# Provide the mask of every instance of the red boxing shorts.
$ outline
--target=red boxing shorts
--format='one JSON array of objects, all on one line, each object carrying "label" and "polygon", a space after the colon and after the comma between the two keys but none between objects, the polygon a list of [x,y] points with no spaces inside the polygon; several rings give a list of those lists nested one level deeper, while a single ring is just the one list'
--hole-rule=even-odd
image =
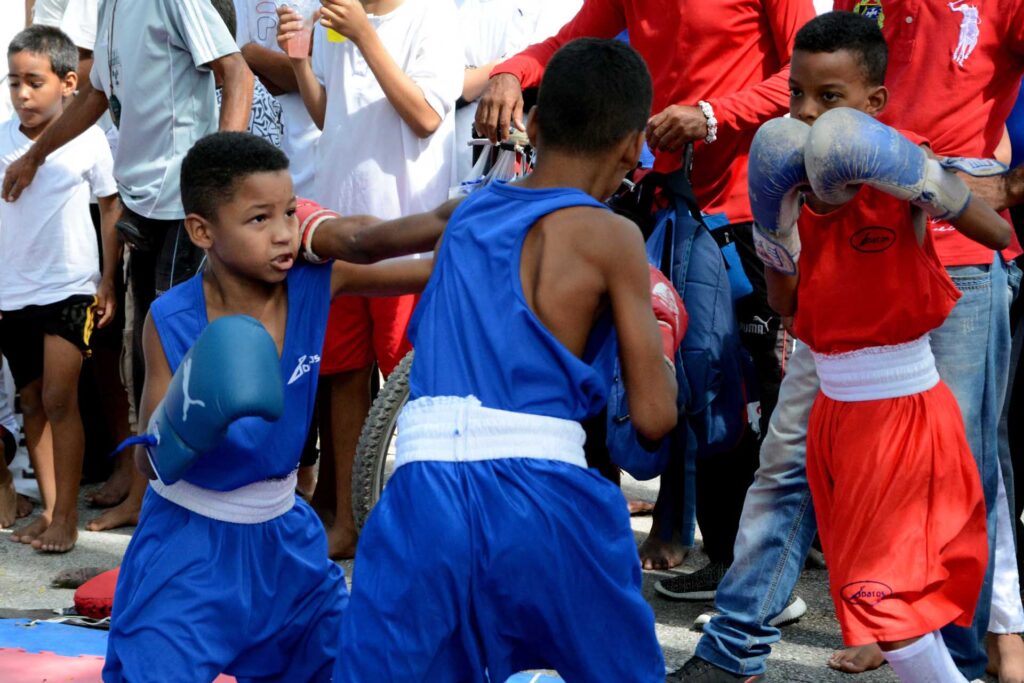
[{"label": "red boxing shorts", "polygon": [[966,440],[961,413],[952,393],[942,382],[923,392],[895,398],[846,402],[819,394],[811,411],[807,443],[807,471],[824,551],[829,563],[830,589],[847,646],[903,640],[929,633],[951,623],[966,627],[971,624],[988,558],[985,509],[977,468]]},{"label": "red boxing shorts", "polygon": [[370,297],[343,295],[335,298],[331,305],[320,368],[320,375],[329,375],[356,370],[371,365],[375,360],[386,377],[401,360],[413,348],[405,334],[418,298],[415,294],[396,297]]}]

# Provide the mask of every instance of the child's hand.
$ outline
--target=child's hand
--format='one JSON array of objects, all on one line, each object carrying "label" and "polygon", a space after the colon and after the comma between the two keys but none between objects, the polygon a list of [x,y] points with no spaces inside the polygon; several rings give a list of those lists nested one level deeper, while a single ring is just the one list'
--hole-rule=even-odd
[{"label": "child's hand", "polygon": [[358,45],[368,34],[373,32],[373,28],[370,23],[362,3],[357,0],[321,0],[322,6],[320,23],[324,26],[333,30],[351,40]]},{"label": "child's hand", "polygon": [[[278,17],[277,44],[287,55],[289,41],[303,30],[303,20],[302,16],[289,6],[278,6],[276,10]],[[292,57],[292,59],[304,59],[300,58]]]},{"label": "child's hand", "polygon": [[94,313],[98,318],[97,328],[102,328],[109,324],[112,320],[116,311],[117,301],[113,282],[105,279],[99,284],[96,296],[96,302]]}]

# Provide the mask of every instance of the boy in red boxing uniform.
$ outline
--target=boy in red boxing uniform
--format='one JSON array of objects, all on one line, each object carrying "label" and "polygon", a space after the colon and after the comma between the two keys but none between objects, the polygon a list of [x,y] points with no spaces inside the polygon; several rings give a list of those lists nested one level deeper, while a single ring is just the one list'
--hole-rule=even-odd
[{"label": "boy in red boxing uniform", "polygon": [[[795,315],[795,334],[812,348],[822,388],[810,417],[807,451],[808,475],[830,573],[831,590],[846,642],[856,645],[878,642],[901,681],[963,681],[937,631],[948,623],[970,624],[987,559],[984,502],[956,400],[937,374],[927,335],[950,313],[960,295],[939,263],[921,211],[950,222],[969,237],[997,250],[1010,240],[1010,227],[983,202],[972,201],[970,191],[949,169],[990,173],[988,165],[965,160],[936,160],[904,135],[873,120],[889,99],[883,84],[887,47],[876,24],[846,13],[833,13],[814,20],[804,27],[835,39],[820,51],[796,51],[791,65],[791,118],[769,122],[757,133],[751,151],[750,188],[759,254],[768,266],[769,301],[781,315]],[[806,207],[800,208],[801,192],[810,184]]]}]

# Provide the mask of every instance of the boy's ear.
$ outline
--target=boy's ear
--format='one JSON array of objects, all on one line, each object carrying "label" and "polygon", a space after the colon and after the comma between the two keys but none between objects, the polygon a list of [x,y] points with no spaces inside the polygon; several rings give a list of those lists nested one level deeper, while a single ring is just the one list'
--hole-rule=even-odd
[{"label": "boy's ear", "polygon": [[184,220],[184,226],[192,243],[199,248],[206,250],[212,247],[214,241],[209,221],[198,214],[193,213],[186,216]]},{"label": "boy's ear", "polygon": [[646,138],[646,131],[637,131],[628,135],[624,141],[620,162],[622,166],[630,170],[636,168],[640,160]]},{"label": "boy's ear", "polygon": [[77,90],[78,84],[78,74],[74,71],[70,71],[61,81],[62,97],[68,97],[74,95]]},{"label": "boy's ear", "polygon": [[878,86],[868,95],[867,102],[868,109],[866,113],[876,117],[882,113],[886,106],[889,98],[888,89],[884,86]]}]

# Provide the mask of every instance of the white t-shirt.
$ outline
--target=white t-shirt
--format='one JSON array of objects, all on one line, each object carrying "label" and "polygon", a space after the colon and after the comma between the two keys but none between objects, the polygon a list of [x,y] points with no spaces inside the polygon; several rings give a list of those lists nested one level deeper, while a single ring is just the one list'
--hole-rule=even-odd
[{"label": "white t-shirt", "polygon": [[[6,48],[17,33],[24,29],[25,23],[25,8],[24,3],[18,0],[4,4],[4,21],[0,22],[0,43],[3,47],[3,53],[6,54]],[[14,111],[10,96],[7,68],[3,68],[0,74],[0,121],[3,121],[14,115]]]},{"label": "white t-shirt", "polygon": [[[27,306],[53,303],[75,295],[95,295],[100,276],[97,240],[89,210],[90,196],[108,197],[118,193],[112,172],[113,164],[109,146],[103,132],[95,125],[49,155],[32,182],[15,202],[0,201],[0,311],[18,310]],[[34,143],[19,130],[20,123],[15,117],[0,126],[0,175]]]},{"label": "white t-shirt", "polygon": [[[290,160],[290,169],[298,196],[311,197],[314,189],[313,184],[316,168],[316,145],[321,133],[309,115],[300,94],[296,92],[278,95],[277,99],[281,106],[284,126],[284,136],[281,147]],[[275,3],[264,0],[234,0],[237,19],[236,41],[240,47],[252,43],[271,50],[281,52],[276,40],[278,22]]]},{"label": "white t-shirt", "polygon": [[99,0],[66,0],[66,5],[58,27],[68,35],[77,47],[87,50],[92,51],[95,46],[99,11]]},{"label": "white t-shirt", "polygon": [[818,14],[829,12],[833,10],[833,0],[813,0],[813,2],[815,9]]},{"label": "white t-shirt", "polygon": [[[582,0],[462,0],[458,8],[459,28],[464,41],[464,66],[468,68],[481,66],[510,57],[532,44],[542,41],[553,35],[576,14],[582,6]],[[474,101],[456,112],[456,142],[457,176],[460,181],[468,179],[472,164],[472,150],[467,143],[473,136],[472,128],[478,104]]]},{"label": "white t-shirt", "polygon": [[314,200],[344,214],[370,214],[387,220],[433,208],[445,201],[454,179],[452,153],[454,126],[454,105],[461,92],[464,70],[455,7],[450,0],[408,0],[386,15],[368,17],[391,56],[423,92],[428,103],[443,118],[438,130],[426,139],[417,137],[389,102],[363,56],[352,41],[328,42],[326,30],[318,24],[314,38],[313,70],[328,92],[325,125],[318,147]]},{"label": "white t-shirt", "polygon": [[60,28],[62,15],[69,0],[35,0],[33,11],[33,24],[40,24]]}]

